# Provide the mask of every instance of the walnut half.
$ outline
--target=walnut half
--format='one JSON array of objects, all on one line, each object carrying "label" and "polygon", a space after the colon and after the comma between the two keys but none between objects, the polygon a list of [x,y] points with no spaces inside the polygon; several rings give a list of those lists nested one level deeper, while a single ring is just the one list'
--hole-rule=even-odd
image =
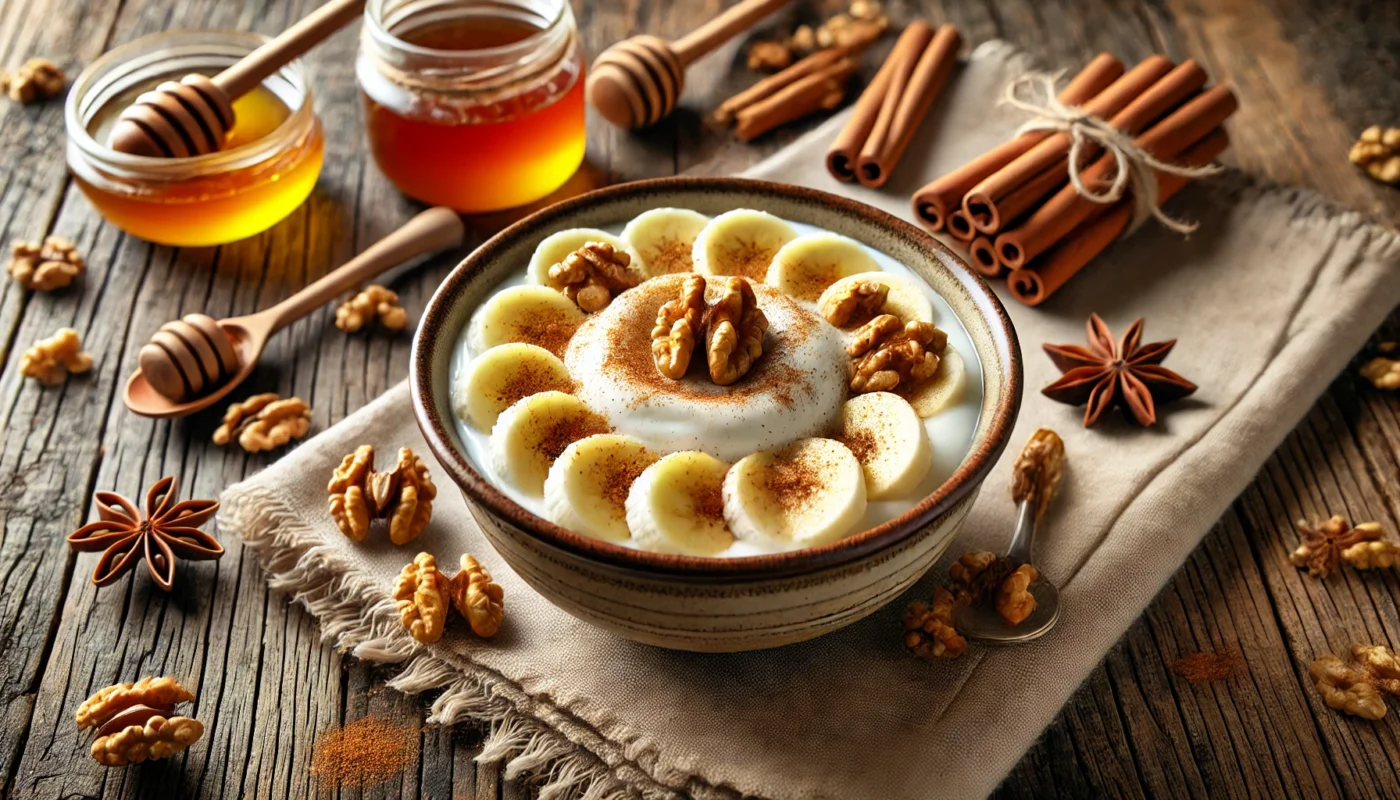
[{"label": "walnut half", "polygon": [[27,241],[17,241],[12,246],[11,258],[6,268],[12,278],[26,289],[49,291],[68,286],[85,269],[85,262],[73,242],[54,236],[48,236],[41,244]]},{"label": "walnut half", "polygon": [[652,332],[652,350],[655,364],[662,375],[673,380],[679,380],[685,376],[694,353],[705,307],[706,279],[701,275],[693,274],[686,277],[681,287],[678,298],[662,305],[658,312],[656,322]]},{"label": "walnut half", "polygon": [[409,448],[400,448],[396,465],[386,473],[374,470],[374,447],[362,444],[355,452],[346,456],[334,472],[328,487],[330,513],[342,532],[357,543],[363,541],[374,519],[387,518],[391,543],[403,545],[418,537],[430,522],[436,491],[426,464]]},{"label": "walnut half", "polygon": [[497,633],[503,618],[503,589],[493,581],[489,572],[471,555],[463,554],[460,561],[461,569],[450,581],[451,596],[455,609],[468,621],[473,633],[484,638],[489,638]]},{"label": "walnut half", "polygon": [[706,309],[704,320],[706,355],[711,379],[717,385],[726,386],[734,383],[747,374],[763,351],[763,341],[768,325],[766,317],[758,307],[756,296],[748,280],[741,277],[729,277],[726,282],[723,295]]},{"label": "walnut half", "polygon": [[823,299],[818,309],[825,319],[834,326],[841,328],[871,320],[884,306],[888,298],[889,286],[875,280],[860,280],[852,282],[839,291]]},{"label": "walnut half", "polygon": [[1363,668],[1347,664],[1335,655],[1327,654],[1312,662],[1308,670],[1315,687],[1329,707],[1371,720],[1378,720],[1385,716],[1387,709],[1383,698],[1377,688],[1373,685],[1371,675]]},{"label": "walnut half", "polygon": [[850,385],[851,390],[858,393],[912,389],[935,374],[942,354],[947,347],[947,335],[931,324],[914,320],[904,323],[895,315],[881,314],[856,331],[856,340],[846,350],[855,360]]},{"label": "walnut half", "polygon": [[419,553],[412,562],[404,567],[394,585],[392,595],[402,622],[416,640],[428,645],[441,639],[448,614],[450,593],[448,580],[439,572],[434,556],[428,553]]},{"label": "walnut half", "polygon": [[184,750],[202,736],[204,726],[196,719],[174,715],[176,704],[192,701],[194,696],[172,678],[146,678],[134,683],[109,686],[96,693],[81,705],[75,717],[79,728],[97,727],[97,735],[90,752],[94,759],[106,766],[120,766],[164,758]]},{"label": "walnut half", "polygon": [[594,313],[608,306],[615,295],[640,283],[641,277],[630,268],[631,258],[627,252],[617,250],[613,245],[603,242],[588,242],[548,269],[548,277],[552,287],[561,291],[585,312]]},{"label": "walnut half", "polygon": [[1034,433],[1017,458],[1013,466],[1012,494],[1014,503],[1031,500],[1037,520],[1043,516],[1062,480],[1065,457],[1064,442],[1052,429],[1041,428]]}]

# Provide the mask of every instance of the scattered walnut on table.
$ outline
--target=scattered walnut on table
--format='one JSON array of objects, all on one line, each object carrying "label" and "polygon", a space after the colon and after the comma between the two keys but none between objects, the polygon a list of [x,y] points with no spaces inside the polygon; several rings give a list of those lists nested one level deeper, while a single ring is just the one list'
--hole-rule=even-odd
[{"label": "scattered walnut on table", "polygon": [[1372,682],[1372,676],[1363,668],[1347,664],[1335,655],[1325,654],[1310,665],[1309,674],[1315,687],[1329,707],[1371,720],[1378,720],[1385,716],[1387,710],[1383,697]]},{"label": "scattered walnut on table", "polygon": [[419,553],[410,564],[405,566],[396,580],[392,592],[401,620],[415,640],[425,644],[431,644],[441,639],[449,609],[449,588],[447,579],[439,572],[434,556],[428,553]]},{"label": "scattered walnut on table", "polygon": [[0,73],[0,90],[6,93],[12,100],[25,104],[57,96],[62,92],[66,81],[65,73],[50,59],[35,57],[27,60],[17,69]]},{"label": "scattered walnut on table", "polygon": [[881,314],[856,331],[856,339],[846,350],[855,360],[850,385],[851,390],[858,393],[912,389],[935,374],[947,343],[947,335],[931,324],[915,320],[904,323],[895,315]]},{"label": "scattered walnut on table", "polygon": [[793,51],[786,42],[774,40],[760,40],[754,42],[749,46],[746,64],[750,70],[762,72],[777,72],[791,65],[794,59]]},{"label": "scattered walnut on table", "polygon": [[706,281],[703,275],[691,274],[683,282],[677,299],[664,303],[658,311],[656,322],[651,334],[654,362],[662,375],[673,380],[679,380],[685,376],[696,347],[697,337],[705,309],[705,297]]},{"label": "scattered walnut on table", "polygon": [[1383,128],[1378,124],[1365,129],[1349,152],[1349,160],[1363,169],[1369,176],[1378,181],[1393,184],[1400,184],[1400,127]]},{"label": "scattered walnut on table", "polygon": [[840,291],[823,299],[818,309],[824,318],[834,326],[842,328],[852,325],[865,323],[877,315],[884,306],[888,298],[889,286],[875,280],[852,281]]},{"label": "scattered walnut on table", "polygon": [[931,606],[920,602],[912,602],[906,609],[903,620],[905,646],[919,658],[929,660],[936,658],[955,658],[967,652],[967,642],[957,631],[952,622],[953,609],[960,603],[945,587],[935,587]]},{"label": "scattered walnut on table", "polygon": [[362,445],[345,457],[328,484],[329,510],[341,532],[356,542],[362,542],[368,533],[372,520],[387,518],[390,541],[396,545],[403,545],[417,538],[430,522],[436,491],[426,464],[409,447],[400,448],[394,468],[384,472],[376,471],[373,445]]},{"label": "scattered walnut on table", "polygon": [[7,271],[14,280],[27,290],[49,291],[68,286],[85,269],[85,261],[72,241],[49,235],[41,244],[27,241],[16,241],[12,246],[11,258],[7,266]]},{"label": "scattered walnut on table", "polygon": [[1383,645],[1367,645],[1358,643],[1351,646],[1351,657],[1371,675],[1374,683],[1380,690],[1393,695],[1400,695],[1400,659],[1395,652]]},{"label": "scattered walnut on table", "polygon": [[23,353],[20,364],[20,374],[35,379],[47,385],[56,385],[62,382],[68,374],[87,372],[92,366],[94,357],[82,351],[80,338],[76,330],[64,327],[50,337],[37,342]]},{"label": "scattered walnut on table", "polygon": [[498,632],[503,616],[503,589],[493,581],[489,572],[471,555],[464,553],[461,557],[461,570],[451,579],[450,586],[452,602],[457,611],[468,621],[473,632],[482,638],[490,638]]},{"label": "scattered walnut on table", "polygon": [[383,328],[393,331],[400,331],[407,327],[408,321],[406,311],[400,304],[399,297],[396,293],[383,286],[377,285],[369,285],[338,307],[335,314],[335,326],[343,331],[352,333],[360,330],[376,319]]},{"label": "scattered walnut on table", "polygon": [[1375,356],[1360,368],[1360,375],[1378,389],[1393,390],[1400,390],[1400,360],[1388,358],[1383,356]]},{"label": "scattered walnut on table", "polygon": [[[1301,519],[1295,523],[1303,542],[1290,554],[1289,560],[1296,567],[1307,567],[1310,576],[1325,579],[1335,570],[1345,551],[1360,543],[1381,539],[1382,531],[1378,523],[1368,522],[1351,527],[1343,517],[1335,515],[1323,522],[1311,526]],[[1364,556],[1358,552],[1355,556],[1358,560]]]},{"label": "scattered walnut on table", "polygon": [[604,242],[588,242],[548,269],[548,277],[552,287],[561,291],[584,311],[590,313],[598,312],[607,307],[615,295],[640,283],[642,277],[630,268],[631,258],[627,252],[618,250],[612,245]]},{"label": "scattered walnut on table", "polygon": [[1400,544],[1389,540],[1374,540],[1360,542],[1342,550],[1340,554],[1340,560],[1355,569],[1363,570],[1391,568],[1400,560]]},{"label": "scattered walnut on table", "polygon": [[97,736],[90,751],[94,759],[106,766],[120,766],[164,758],[184,750],[202,736],[204,726],[196,719],[174,715],[176,704],[192,701],[195,696],[171,678],[144,678],[139,682],[110,686],[100,690],[81,705],[75,715],[79,729],[97,727]]},{"label": "scattered walnut on table", "polygon": [[249,397],[244,401],[229,406],[220,425],[213,434],[212,441],[217,445],[226,445],[236,434],[239,445],[248,453],[271,450],[305,436],[310,427],[311,410],[304,400],[297,398],[280,399],[276,393],[264,393]]},{"label": "scattered walnut on table", "polygon": [[763,341],[768,325],[766,317],[759,308],[753,288],[747,279],[740,277],[728,277],[726,281],[723,295],[706,309],[704,317],[705,346],[710,377],[715,384],[722,386],[731,385],[748,373],[763,351]]}]

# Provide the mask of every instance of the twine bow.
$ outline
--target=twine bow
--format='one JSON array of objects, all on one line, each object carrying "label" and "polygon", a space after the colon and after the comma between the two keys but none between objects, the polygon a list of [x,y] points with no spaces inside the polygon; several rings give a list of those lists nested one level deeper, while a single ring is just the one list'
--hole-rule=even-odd
[{"label": "twine bow", "polygon": [[[1033,119],[1022,125],[1017,132],[1047,131],[1068,133],[1072,141],[1068,156],[1069,178],[1077,193],[1093,203],[1112,204],[1120,200],[1126,191],[1132,191],[1134,211],[1132,221],[1126,232],[1131,233],[1149,218],[1154,217],[1171,230],[1184,234],[1194,231],[1197,224],[1169,217],[1158,204],[1158,172],[1194,179],[1218,174],[1222,168],[1213,164],[1197,167],[1184,166],[1162,162],[1138,146],[1130,135],[1114,128],[1105,120],[1088,114],[1081,108],[1062,103],[1057,97],[1056,83],[1063,73],[1051,74],[1032,72],[1019,76],[1007,85],[1000,103],[1033,115]],[[1112,155],[1117,165],[1113,179],[1106,189],[1100,191],[1086,186],[1081,175],[1081,157],[1085,148],[1091,144],[1102,148]]]}]

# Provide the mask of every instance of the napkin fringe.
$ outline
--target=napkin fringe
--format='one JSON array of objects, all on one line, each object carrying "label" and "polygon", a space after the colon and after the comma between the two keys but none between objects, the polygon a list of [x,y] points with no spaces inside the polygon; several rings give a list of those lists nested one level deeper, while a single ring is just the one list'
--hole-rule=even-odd
[{"label": "napkin fringe", "polygon": [[284,593],[318,619],[323,639],[365,661],[403,665],[403,669],[386,685],[410,695],[442,690],[432,703],[428,724],[451,725],[466,722],[488,727],[489,733],[476,761],[484,763],[504,762],[504,777],[509,780],[528,775],[535,779],[539,800],[595,800],[618,797],[675,797],[675,792],[655,783],[645,789],[622,779],[595,753],[571,741],[564,733],[521,712],[506,695],[510,687],[481,668],[473,675],[424,648],[404,632],[393,602],[380,588],[347,579],[346,565],[331,546],[315,544],[319,539],[314,530],[263,487],[246,487],[239,493],[225,496],[219,516],[219,529],[239,536],[261,559],[271,588]]}]

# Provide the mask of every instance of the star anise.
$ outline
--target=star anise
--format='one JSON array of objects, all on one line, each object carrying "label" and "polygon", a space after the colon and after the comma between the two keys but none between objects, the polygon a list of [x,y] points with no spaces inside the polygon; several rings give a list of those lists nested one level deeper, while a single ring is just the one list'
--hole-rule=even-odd
[{"label": "star anise", "polygon": [[1041,391],[1055,401],[1077,406],[1087,404],[1083,422],[1086,427],[1091,426],[1110,408],[1117,406],[1143,426],[1150,426],[1157,420],[1156,406],[1183,398],[1193,393],[1198,386],[1173,371],[1160,366],[1175,344],[1175,340],[1146,344],[1140,343],[1144,322],[1140,317],[1116,344],[1106,323],[1096,314],[1092,314],[1086,326],[1088,347],[1073,345],[1044,345],[1045,351],[1064,375]]},{"label": "star anise", "polygon": [[222,556],[225,550],[211,535],[197,529],[214,515],[220,505],[215,500],[190,500],[175,502],[178,493],[175,478],[171,476],[158,481],[147,493],[144,513],[129,500],[112,492],[97,492],[95,498],[100,519],[82,527],[66,537],[70,547],[77,552],[103,551],[92,576],[93,583],[99,587],[111,584],[136,565],[141,556],[145,558],[153,580],[167,592],[173,586],[176,557],[192,560],[212,560]]},{"label": "star anise", "polygon": [[1290,556],[1290,562],[1299,567],[1307,567],[1310,576],[1325,579],[1336,569],[1343,551],[1352,546],[1362,542],[1376,540],[1381,537],[1381,528],[1373,523],[1365,523],[1352,527],[1342,516],[1334,516],[1316,525],[1309,525],[1303,520],[1298,520],[1295,524],[1303,542]]}]

